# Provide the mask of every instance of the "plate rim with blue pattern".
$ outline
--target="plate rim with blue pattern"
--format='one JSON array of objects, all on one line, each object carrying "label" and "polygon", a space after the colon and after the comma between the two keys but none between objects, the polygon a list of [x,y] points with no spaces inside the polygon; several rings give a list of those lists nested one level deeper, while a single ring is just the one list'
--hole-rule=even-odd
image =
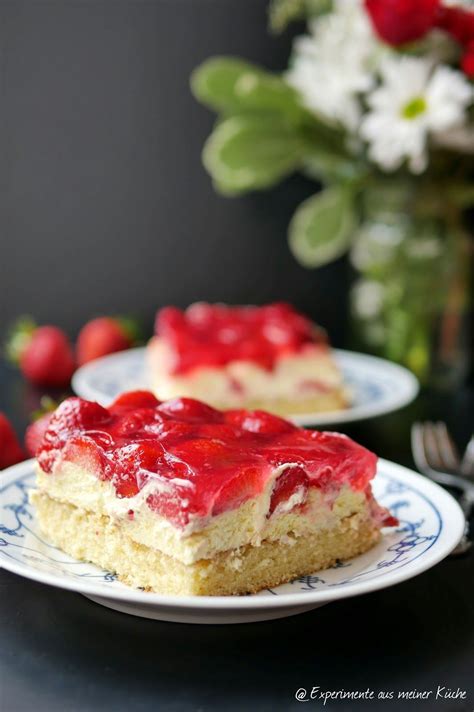
[{"label": "plate rim with blue pattern", "polygon": [[[379,416],[393,412],[412,402],[418,394],[419,384],[413,373],[404,367],[381,358],[353,351],[334,349],[333,354],[343,373],[344,380],[352,399],[352,403],[348,408],[327,412],[318,412],[288,416],[292,421],[301,426],[311,427],[353,422]],[[72,388],[78,396],[107,405],[122,392],[139,388],[150,388],[144,347],[140,347],[102,357],[86,364],[76,371],[72,380]]]},{"label": "plate rim with blue pattern", "polygon": [[112,573],[73,559],[43,540],[37,527],[33,508],[27,498],[29,488],[34,484],[34,461],[30,460],[0,472],[0,566],[12,572],[41,583],[80,593],[106,606],[139,616],[183,622],[242,622],[281,617],[305,611],[331,601],[363,594],[397,584],[421,573],[447,556],[460,540],[464,527],[464,517],[458,504],[450,494],[428,479],[404,467],[385,460],[379,460],[378,471],[373,484],[376,498],[400,519],[400,527],[384,530],[382,541],[369,551],[347,562],[340,562],[330,569],[300,578],[294,582],[246,596],[174,596],[140,591],[120,583]]}]

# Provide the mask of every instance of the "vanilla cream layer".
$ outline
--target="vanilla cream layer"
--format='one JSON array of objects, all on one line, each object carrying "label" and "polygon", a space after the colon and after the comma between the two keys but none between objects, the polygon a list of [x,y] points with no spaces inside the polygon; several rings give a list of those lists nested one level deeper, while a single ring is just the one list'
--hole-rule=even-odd
[{"label": "vanilla cream layer", "polygon": [[309,346],[299,353],[285,356],[277,360],[272,370],[267,370],[254,363],[247,361],[233,361],[219,368],[211,367],[197,368],[183,375],[173,375],[173,353],[168,344],[161,338],[154,337],[148,347],[148,357],[154,389],[158,397],[164,400],[181,396],[196,398],[212,404],[217,407],[238,408],[252,402],[285,401],[303,401],[318,394],[318,386],[325,393],[342,388],[342,377],[330,351],[317,346]]},{"label": "vanilla cream layer", "polygon": [[[288,464],[276,469],[262,494],[244,503],[240,507],[212,517],[194,519],[183,529],[176,527],[163,517],[151,510],[146,503],[146,498],[153,492],[153,484],[149,482],[137,495],[131,498],[118,498],[112,483],[99,479],[85,468],[69,461],[59,461],[51,475],[37,469],[37,485],[39,490],[46,493],[52,498],[98,514],[107,515],[116,521],[130,538],[139,543],[158,550],[187,564],[214,557],[219,552],[238,548],[247,544],[258,546],[265,540],[279,540],[284,544],[293,545],[299,537],[321,529],[335,527],[341,519],[356,513],[366,512],[370,516],[369,508],[364,493],[356,492],[346,485],[337,493],[325,494],[314,488],[310,488],[304,511],[293,508],[302,501],[302,492],[293,493],[289,500],[280,504],[272,515],[268,516],[271,495],[275,481]],[[133,510],[133,519],[128,515]]]}]

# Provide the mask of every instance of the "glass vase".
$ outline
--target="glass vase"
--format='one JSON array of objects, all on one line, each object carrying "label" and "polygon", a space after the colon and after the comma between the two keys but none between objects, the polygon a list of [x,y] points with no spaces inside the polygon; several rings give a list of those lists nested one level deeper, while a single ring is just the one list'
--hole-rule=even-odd
[{"label": "glass vase", "polygon": [[444,388],[454,387],[464,380],[469,364],[468,318],[469,242],[463,227],[460,211],[444,200],[441,186],[430,185],[428,190],[413,180],[386,181],[367,188],[361,199],[361,218],[351,252],[351,261],[357,273],[351,292],[351,308],[354,337],[358,348],[377,354],[406,366],[415,373],[423,385]]}]

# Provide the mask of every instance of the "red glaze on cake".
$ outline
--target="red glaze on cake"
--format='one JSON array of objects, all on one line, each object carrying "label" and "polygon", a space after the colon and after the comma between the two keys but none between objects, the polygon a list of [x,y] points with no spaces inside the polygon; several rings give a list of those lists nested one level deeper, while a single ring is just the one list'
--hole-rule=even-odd
[{"label": "red glaze on cake", "polygon": [[179,527],[186,526],[191,516],[203,517],[215,515],[237,507],[245,501],[260,494],[275,468],[290,463],[277,480],[273,489],[270,513],[294,492],[305,492],[313,486],[329,493],[346,483],[354,490],[367,491],[376,469],[376,456],[343,434],[303,430],[276,416],[260,411],[234,410],[222,412],[195,400],[183,398],[160,402],[149,392],[137,391],[122,395],[108,408],[77,398],[71,398],[62,403],[52,418],[37,456],[42,470],[51,474],[57,461],[62,459],[83,462],[101,479],[111,481],[119,498],[134,497],[148,482],[157,483],[156,491],[146,499],[149,507]]},{"label": "red glaze on cake", "polygon": [[156,336],[164,338],[173,350],[174,360],[171,372],[175,374],[185,374],[199,367],[221,367],[234,361],[250,361],[265,369],[272,369],[276,361],[283,356],[300,352],[309,344],[319,344],[323,350],[327,348],[325,333],[288,304],[282,302],[259,307],[233,307],[203,303],[196,303],[184,311],[174,307],[163,308],[157,315],[155,327]]}]

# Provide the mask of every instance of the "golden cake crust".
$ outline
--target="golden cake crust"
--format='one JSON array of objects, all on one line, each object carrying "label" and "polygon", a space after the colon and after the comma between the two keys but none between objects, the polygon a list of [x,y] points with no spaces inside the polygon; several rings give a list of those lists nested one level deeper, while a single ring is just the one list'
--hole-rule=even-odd
[{"label": "golden cake crust", "polygon": [[117,574],[120,580],[134,587],[163,594],[184,595],[236,595],[255,592],[278,585],[331,566],[339,560],[345,560],[365,552],[377,543],[380,537],[379,527],[366,511],[341,518],[337,526],[296,538],[290,536],[278,541],[263,541],[259,546],[247,545],[234,550],[221,552],[211,559],[204,559],[188,565],[157,550],[133,541],[118,523],[108,517],[54,499],[35,489],[30,496],[36,510],[41,531],[50,542],[75,558],[93,563]]}]

